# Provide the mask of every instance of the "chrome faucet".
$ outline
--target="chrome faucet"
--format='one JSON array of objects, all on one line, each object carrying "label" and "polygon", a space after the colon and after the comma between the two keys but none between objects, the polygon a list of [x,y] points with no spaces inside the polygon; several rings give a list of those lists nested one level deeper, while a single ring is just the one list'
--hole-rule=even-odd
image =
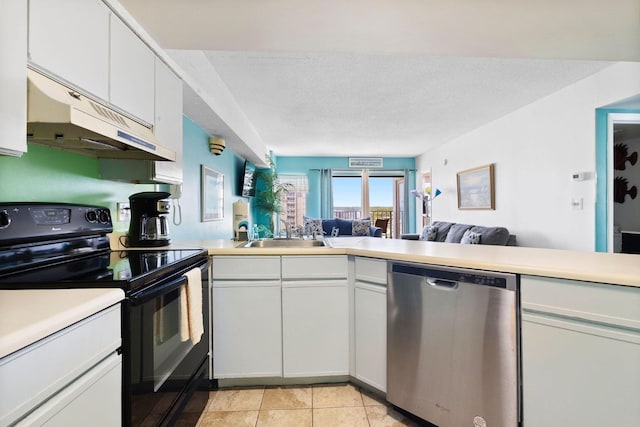
[{"label": "chrome faucet", "polygon": [[292,224],[288,221],[284,219],[281,219],[281,221],[285,226],[286,239],[291,239],[292,235],[291,231],[292,229]]}]

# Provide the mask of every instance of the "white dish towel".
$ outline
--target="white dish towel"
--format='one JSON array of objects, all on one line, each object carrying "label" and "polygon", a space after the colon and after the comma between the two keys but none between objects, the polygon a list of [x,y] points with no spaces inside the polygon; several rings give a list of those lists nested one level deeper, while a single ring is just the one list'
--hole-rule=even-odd
[{"label": "white dish towel", "polygon": [[180,324],[180,334],[182,342],[190,339],[194,345],[200,341],[204,331],[202,307],[202,295],[201,272],[200,268],[195,268],[184,274],[188,282],[180,288],[180,311],[181,315]]}]

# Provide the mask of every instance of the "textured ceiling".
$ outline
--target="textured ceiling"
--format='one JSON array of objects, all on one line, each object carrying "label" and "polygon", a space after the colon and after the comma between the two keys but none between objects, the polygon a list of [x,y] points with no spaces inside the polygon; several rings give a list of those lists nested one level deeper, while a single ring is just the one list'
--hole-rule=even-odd
[{"label": "textured ceiling", "polygon": [[205,55],[253,129],[268,148],[281,155],[351,155],[414,156],[601,70],[615,60],[640,60],[640,0],[605,2],[598,0],[541,0],[534,2],[522,0],[452,0],[448,2],[429,0],[326,0],[322,1],[272,0],[121,0],[122,4],[179,64],[191,55]]},{"label": "textured ceiling", "polygon": [[448,141],[593,73],[606,66],[602,62],[498,59],[407,56],[327,54],[285,54],[206,52],[207,56],[267,146],[282,155],[334,155],[339,154],[389,156],[413,156],[423,153],[437,144]]}]

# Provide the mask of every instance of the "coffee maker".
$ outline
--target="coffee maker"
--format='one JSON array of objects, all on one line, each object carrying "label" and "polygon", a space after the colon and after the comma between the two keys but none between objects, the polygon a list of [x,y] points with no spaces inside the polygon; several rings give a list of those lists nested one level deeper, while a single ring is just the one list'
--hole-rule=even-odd
[{"label": "coffee maker", "polygon": [[166,246],[170,243],[169,234],[168,219],[164,216],[170,212],[170,203],[167,199],[171,194],[167,192],[143,192],[134,194],[129,197],[131,213],[131,217],[128,238],[128,247]]}]

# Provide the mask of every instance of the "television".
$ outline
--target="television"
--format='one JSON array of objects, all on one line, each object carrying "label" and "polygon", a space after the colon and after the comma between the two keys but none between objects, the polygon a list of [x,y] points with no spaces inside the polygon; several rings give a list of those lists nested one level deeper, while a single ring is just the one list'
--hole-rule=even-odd
[{"label": "television", "polygon": [[255,197],[255,174],[256,170],[255,165],[248,161],[244,162],[243,172],[241,176],[241,196],[246,197]]}]

